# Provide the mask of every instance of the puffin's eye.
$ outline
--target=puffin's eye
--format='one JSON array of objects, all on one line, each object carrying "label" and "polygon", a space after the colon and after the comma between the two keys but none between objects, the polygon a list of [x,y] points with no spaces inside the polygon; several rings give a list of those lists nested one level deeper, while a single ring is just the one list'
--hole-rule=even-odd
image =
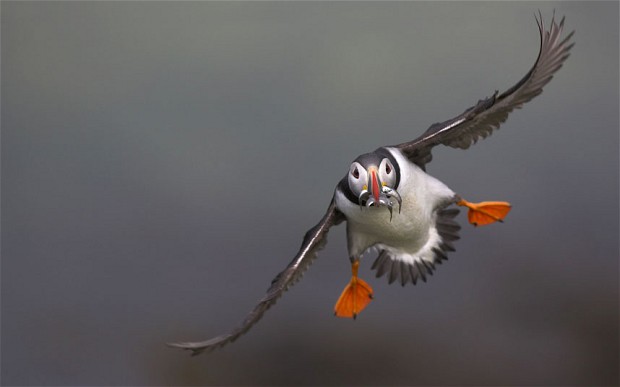
[{"label": "puffin's eye", "polygon": [[387,174],[390,174],[392,170],[392,169],[389,164],[390,163],[386,163],[386,167],[385,170]]},{"label": "puffin's eye", "polygon": [[359,178],[359,172],[357,166],[352,172],[352,176],[357,179]]}]

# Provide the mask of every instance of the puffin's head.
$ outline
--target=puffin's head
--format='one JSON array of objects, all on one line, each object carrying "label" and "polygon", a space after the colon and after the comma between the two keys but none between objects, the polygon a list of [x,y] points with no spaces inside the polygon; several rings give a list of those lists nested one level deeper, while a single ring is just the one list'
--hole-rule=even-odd
[{"label": "puffin's head", "polygon": [[402,202],[402,199],[396,189],[399,181],[399,171],[390,159],[378,153],[374,152],[359,156],[351,165],[348,176],[348,185],[353,194],[358,198],[358,202],[361,207],[387,207],[392,215],[392,209],[394,204],[391,199],[395,199],[399,206],[399,213]]}]

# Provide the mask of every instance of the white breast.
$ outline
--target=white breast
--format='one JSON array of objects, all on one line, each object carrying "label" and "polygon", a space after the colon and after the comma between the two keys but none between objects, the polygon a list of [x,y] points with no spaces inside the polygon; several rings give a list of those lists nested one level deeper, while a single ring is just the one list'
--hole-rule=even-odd
[{"label": "white breast", "polygon": [[356,257],[361,256],[368,248],[373,247],[388,251],[393,258],[411,263],[418,259],[424,259],[432,262],[434,258],[433,248],[439,243],[440,239],[435,226],[436,216],[436,209],[453,200],[455,193],[444,184],[426,173],[406,158],[396,148],[387,148],[395,158],[400,168],[400,182],[397,190],[402,198],[402,210],[398,214],[398,206],[396,202],[391,222],[388,208],[382,207],[365,207],[361,209],[359,205],[352,203],[340,192],[336,192],[336,206],[347,216],[347,229],[349,245],[349,255]]}]

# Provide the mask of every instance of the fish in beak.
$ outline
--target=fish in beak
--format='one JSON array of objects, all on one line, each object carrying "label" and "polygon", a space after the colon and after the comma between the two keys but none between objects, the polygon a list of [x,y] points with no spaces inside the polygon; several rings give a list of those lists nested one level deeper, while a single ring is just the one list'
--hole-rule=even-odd
[{"label": "fish in beak", "polygon": [[[401,209],[402,203],[401,197],[396,190],[393,189],[382,183],[378,175],[378,171],[376,167],[370,167],[368,170],[369,174],[368,183],[365,188],[358,197],[360,208],[367,207],[387,207],[390,213],[390,221],[392,220],[393,212],[393,207],[394,205],[391,199],[394,198],[397,202],[399,206],[399,214]],[[367,190],[369,186],[371,190]]]}]

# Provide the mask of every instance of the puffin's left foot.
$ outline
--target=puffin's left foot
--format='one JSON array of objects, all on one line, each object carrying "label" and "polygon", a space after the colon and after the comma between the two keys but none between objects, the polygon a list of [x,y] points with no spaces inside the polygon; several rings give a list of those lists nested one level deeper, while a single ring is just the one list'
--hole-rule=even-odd
[{"label": "puffin's left foot", "polygon": [[488,201],[477,203],[472,203],[462,199],[456,203],[459,206],[463,206],[468,208],[468,221],[475,226],[487,225],[497,221],[502,222],[511,209],[511,205],[507,202],[495,201]]},{"label": "puffin's left foot", "polygon": [[357,274],[359,265],[359,260],[357,260],[352,263],[352,277],[349,283],[344,289],[335,305],[334,312],[337,317],[351,318],[355,319],[360,312],[372,301],[373,295],[373,290],[371,286],[362,279],[358,278]]}]

